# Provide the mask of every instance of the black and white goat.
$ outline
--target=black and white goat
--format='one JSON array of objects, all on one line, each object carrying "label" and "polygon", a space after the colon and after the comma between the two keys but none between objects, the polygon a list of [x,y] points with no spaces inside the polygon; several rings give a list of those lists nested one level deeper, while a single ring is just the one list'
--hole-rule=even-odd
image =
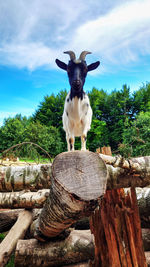
[{"label": "black and white goat", "polygon": [[63,118],[62,116],[63,122],[63,127],[66,133],[66,138],[68,147],[68,151],[74,150],[74,141],[75,137],[80,136],[81,138],[81,150],[86,150],[86,144],[87,132],[90,130],[92,117],[92,110],[90,104],[89,99],[87,95],[83,90],[84,85],[86,76],[88,71],[91,71],[95,69],[99,66],[100,62],[98,61],[89,65],[86,64],[85,58],[87,54],[91,54],[91,52],[83,51],[80,55],[79,59],[76,59],[75,53],[72,51],[67,51],[63,53],[69,54],[70,58],[68,65],[61,61],[56,58],[56,64],[63,70],[67,71],[71,88],[71,89],[66,98],[64,107]]}]

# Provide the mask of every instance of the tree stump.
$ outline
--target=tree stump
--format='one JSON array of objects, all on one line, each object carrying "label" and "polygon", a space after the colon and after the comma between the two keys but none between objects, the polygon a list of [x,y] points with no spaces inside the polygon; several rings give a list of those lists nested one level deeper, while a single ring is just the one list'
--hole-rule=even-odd
[{"label": "tree stump", "polygon": [[126,195],[123,189],[115,189],[110,191],[106,191],[106,193],[99,208],[95,210],[94,214],[92,215],[90,223],[92,232],[95,238],[95,259],[91,266],[98,267],[134,267],[147,267],[143,246],[141,228],[139,215],[137,203],[135,190],[131,188],[131,193]]},{"label": "tree stump", "polygon": [[55,159],[52,166],[52,175],[50,193],[45,203],[41,213],[37,221],[33,223],[31,228],[34,232],[34,236],[38,239],[42,241],[44,238],[44,236],[50,237],[54,237],[58,235],[75,222],[81,218],[85,216],[89,216],[96,207],[100,198],[104,195],[106,189],[107,177],[107,169],[105,164],[103,160],[95,153],[88,151],[75,151],[73,152],[65,152],[58,155]]}]

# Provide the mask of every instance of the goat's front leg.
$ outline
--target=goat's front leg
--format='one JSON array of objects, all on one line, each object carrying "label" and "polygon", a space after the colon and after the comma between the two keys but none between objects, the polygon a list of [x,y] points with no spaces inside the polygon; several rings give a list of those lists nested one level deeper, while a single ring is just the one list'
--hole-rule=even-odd
[{"label": "goat's front leg", "polygon": [[74,136],[70,137],[71,136],[66,136],[67,142],[68,151],[74,151]]},{"label": "goat's front leg", "polygon": [[86,146],[87,134],[83,134],[81,137],[81,150],[84,151],[86,150]]}]

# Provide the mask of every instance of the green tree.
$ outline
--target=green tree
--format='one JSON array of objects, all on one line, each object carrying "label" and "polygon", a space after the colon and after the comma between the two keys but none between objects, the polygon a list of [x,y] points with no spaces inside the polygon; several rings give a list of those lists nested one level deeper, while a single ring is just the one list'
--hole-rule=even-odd
[{"label": "green tree", "polygon": [[64,91],[60,91],[56,96],[53,94],[49,96],[45,96],[44,99],[45,100],[41,102],[38,109],[33,116],[33,120],[35,121],[39,121],[42,124],[46,126],[53,126],[57,128],[60,134],[62,146],[62,151],[66,150],[66,142],[65,133],[63,129],[62,121],[62,117],[64,106],[65,99],[67,95],[67,91],[65,89]]},{"label": "green tree", "polygon": [[[118,144],[122,141],[122,136],[126,118],[132,119],[132,111],[133,99],[130,95],[130,88],[123,84],[123,88],[119,91],[115,90],[109,94],[102,90],[98,90],[94,88],[89,94],[91,106],[93,111],[93,117],[92,126],[91,130],[89,134],[90,136],[91,148],[93,145],[94,149],[97,145],[99,146],[110,145],[113,150],[118,148]],[[93,141],[91,140],[93,135]]]},{"label": "green tree", "polygon": [[[128,148],[129,144],[136,143],[135,139],[132,143],[128,141],[130,134],[136,137],[135,132],[131,132],[131,129],[135,129],[136,127],[134,123],[138,123],[138,128],[140,133],[144,131],[141,120],[143,119],[144,124],[147,117],[147,112],[150,112],[150,83],[147,83],[142,87],[131,95],[130,88],[124,85],[120,91],[115,90],[110,93],[94,88],[88,93],[90,99],[90,103],[93,111],[93,115],[91,129],[88,133],[87,140],[87,146],[90,150],[95,151],[97,147],[109,145],[111,146],[112,150],[118,150],[118,145],[121,144],[119,150]],[[43,101],[40,104],[33,117],[28,119],[19,115],[18,115],[13,118],[9,118],[5,119],[4,124],[0,129],[0,152],[15,144],[26,141],[30,141],[38,144],[51,154],[55,155],[67,149],[65,134],[62,123],[62,117],[65,99],[67,92],[65,91],[61,91],[56,95],[45,96]],[[80,150],[81,144],[80,139],[76,138],[75,148]],[[135,150],[134,145],[131,146],[135,154],[139,153],[137,148],[141,146],[139,142],[137,144],[136,153]],[[147,151],[148,143],[146,142],[144,148],[142,143],[143,151]],[[138,137],[145,142],[144,136]]]},{"label": "green tree", "polygon": [[126,128],[124,128],[123,137],[123,142],[124,143],[120,144],[119,149],[121,154],[127,157],[131,156],[135,157],[136,156],[143,156],[150,155],[150,112],[145,112],[141,111],[137,116],[136,120],[130,124],[129,124],[127,119],[126,124]]},{"label": "green tree", "polygon": [[[43,125],[38,121],[34,122],[31,117],[29,120],[25,117],[20,116],[22,115],[17,115],[13,118],[11,118],[5,119],[4,124],[0,129],[0,150],[1,152],[9,148],[14,145],[19,144],[23,142],[32,142],[37,144],[47,151],[50,155],[54,156],[63,151],[62,144],[62,143],[59,130],[56,127],[52,126],[47,126]],[[26,148],[22,148],[22,150],[20,150],[21,156],[26,156],[29,154],[28,147]],[[39,154],[43,152],[39,150]]]},{"label": "green tree", "polygon": [[43,125],[50,126],[54,126],[58,128],[62,127],[62,117],[64,105],[66,94],[67,96],[67,92],[65,91],[60,91],[56,96],[53,94],[49,96],[45,96],[44,99],[45,100],[41,102],[38,109],[33,116],[33,118],[36,122],[36,120],[40,121]]},{"label": "green tree", "polygon": [[0,129],[0,151],[3,151],[8,148],[16,144],[20,143],[24,141],[24,130],[28,122],[28,120],[26,117],[22,117],[19,113],[19,115],[17,115],[13,118],[8,118],[4,120],[4,124]]},{"label": "green tree", "polygon": [[109,144],[112,148],[112,150],[117,149],[120,142],[122,142],[123,136],[122,137],[126,119],[132,120],[132,110],[133,100],[131,96],[130,95],[130,88],[126,86],[128,85],[123,85],[123,88],[119,91],[114,91],[110,94],[107,97],[105,108],[104,119],[107,125],[109,133]]},{"label": "green tree", "polygon": [[97,151],[95,150],[99,147],[106,146],[109,144],[108,141],[108,131],[107,127],[106,122],[98,120],[98,119],[93,118],[92,122],[91,129],[88,133],[87,143],[87,147],[92,151]]},{"label": "green tree", "polygon": [[107,94],[103,89],[99,90],[95,88],[93,88],[91,92],[89,92],[90,103],[92,108],[93,114],[91,129],[88,133],[87,143],[87,147],[92,151],[94,151],[99,147],[101,147],[109,144],[109,138],[107,125],[105,119],[105,114],[106,104]]},{"label": "green tree", "polygon": [[[49,126],[49,127],[42,124],[38,121],[34,122],[32,122],[26,126],[24,134],[25,138],[24,141],[36,143],[37,144],[47,151],[50,155],[55,156],[59,153],[63,151],[62,147],[62,143],[59,131],[56,127],[52,126]],[[39,152],[42,153],[42,151]]]},{"label": "green tree", "polygon": [[139,112],[143,111],[145,112],[150,111],[150,83],[146,83],[145,85],[138,90],[134,92],[133,97],[133,111],[132,111],[135,117]]}]

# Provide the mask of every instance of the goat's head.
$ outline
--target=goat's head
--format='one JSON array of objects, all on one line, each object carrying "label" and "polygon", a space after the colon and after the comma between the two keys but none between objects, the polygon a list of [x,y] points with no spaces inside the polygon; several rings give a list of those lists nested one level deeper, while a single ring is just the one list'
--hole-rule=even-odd
[{"label": "goat's head", "polygon": [[78,94],[79,93],[82,91],[83,91],[83,84],[84,86],[86,76],[88,71],[91,71],[95,69],[99,66],[100,62],[98,61],[89,65],[86,64],[85,58],[87,54],[91,54],[91,52],[85,51],[83,51],[80,55],[79,59],[76,59],[75,53],[72,51],[67,51],[63,53],[69,54],[70,58],[68,65],[65,63],[57,59],[56,58],[56,63],[58,66],[59,67],[64,70],[67,71],[69,79],[69,82],[71,86],[71,89]]}]

